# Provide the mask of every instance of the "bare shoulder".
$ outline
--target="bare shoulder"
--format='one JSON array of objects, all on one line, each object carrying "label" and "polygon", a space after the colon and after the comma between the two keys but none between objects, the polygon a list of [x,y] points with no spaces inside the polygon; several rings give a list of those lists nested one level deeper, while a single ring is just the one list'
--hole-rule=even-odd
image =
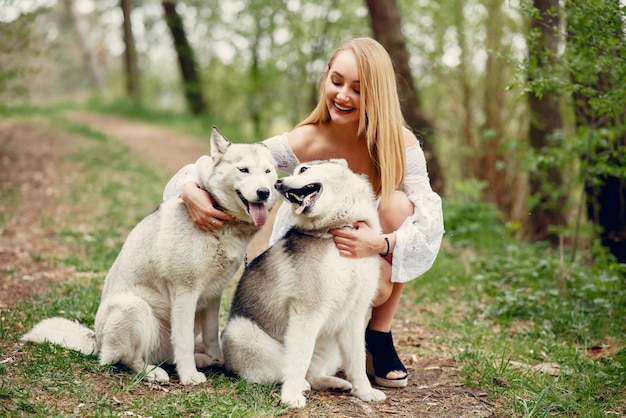
[{"label": "bare shoulder", "polygon": [[416,144],[418,141],[416,136],[411,130],[406,127],[403,127],[403,139],[405,148],[409,148]]},{"label": "bare shoulder", "polygon": [[287,135],[290,143],[294,142],[295,143],[309,141],[317,135],[319,134],[320,129],[318,125],[309,124],[309,125],[298,126],[288,133]]},{"label": "bare shoulder", "polygon": [[315,145],[319,144],[319,139],[322,134],[320,127],[317,125],[310,124],[297,127],[290,131],[287,135],[289,146],[300,161],[308,161],[313,158],[313,155],[308,155],[314,153]]}]

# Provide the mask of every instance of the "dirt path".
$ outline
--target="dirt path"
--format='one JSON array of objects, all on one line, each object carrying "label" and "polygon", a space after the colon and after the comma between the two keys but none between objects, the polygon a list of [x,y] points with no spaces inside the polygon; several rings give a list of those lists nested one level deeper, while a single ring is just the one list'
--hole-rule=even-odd
[{"label": "dirt path", "polygon": [[[73,141],[80,141],[81,137],[71,138],[49,129],[24,123],[0,123],[0,189],[5,197],[8,190],[13,190],[20,204],[12,215],[7,209],[10,202],[0,200],[0,214],[7,218],[0,232],[0,312],[16,301],[43,289],[52,281],[58,281],[72,273],[45,260],[33,260],[30,254],[64,254],[72,249],[60,247],[53,242],[53,233],[43,226],[42,218],[54,219],[63,211],[72,210],[56,205],[55,198],[63,188],[71,187],[72,179],[65,174],[73,172],[70,162],[62,158]],[[341,403],[348,406],[333,406],[332,415],[354,417],[494,417],[495,406],[487,400],[483,390],[462,385],[456,361],[447,355],[445,348],[436,346],[428,331],[410,315],[395,322],[393,330],[400,356],[410,372],[409,387],[398,390],[386,390],[388,398],[385,402],[370,404],[359,402]],[[81,112],[72,112],[67,115],[71,120],[88,125],[93,129],[119,140],[173,174],[180,168],[208,151],[208,147],[195,138],[183,136],[169,130],[111,116]],[[269,231],[269,227],[257,236],[249,251],[252,256],[259,253],[266,244]],[[418,358],[415,354],[418,345],[426,352],[434,354]],[[322,399],[325,394],[311,393],[311,397]],[[295,411],[287,416],[306,416]]]}]

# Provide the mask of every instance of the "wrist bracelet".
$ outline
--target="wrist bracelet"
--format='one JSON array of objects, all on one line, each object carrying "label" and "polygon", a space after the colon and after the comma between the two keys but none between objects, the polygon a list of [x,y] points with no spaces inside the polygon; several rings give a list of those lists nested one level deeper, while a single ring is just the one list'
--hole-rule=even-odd
[{"label": "wrist bracelet", "polygon": [[383,258],[389,255],[390,247],[389,239],[385,234],[383,237],[385,240],[387,247],[386,252],[383,254],[378,254]]}]

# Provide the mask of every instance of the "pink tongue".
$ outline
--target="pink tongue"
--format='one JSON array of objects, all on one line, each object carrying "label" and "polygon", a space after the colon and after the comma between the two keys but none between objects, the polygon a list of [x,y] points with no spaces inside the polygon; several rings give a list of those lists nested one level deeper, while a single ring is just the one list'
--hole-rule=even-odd
[{"label": "pink tongue", "polygon": [[249,203],[249,213],[253,220],[255,226],[261,226],[265,224],[269,216],[269,213],[266,207],[263,203]]},{"label": "pink tongue", "polygon": [[307,196],[306,196],[301,204],[295,211],[295,213],[299,215],[302,214],[306,207],[310,205],[317,194],[317,192],[315,192],[311,194]]}]

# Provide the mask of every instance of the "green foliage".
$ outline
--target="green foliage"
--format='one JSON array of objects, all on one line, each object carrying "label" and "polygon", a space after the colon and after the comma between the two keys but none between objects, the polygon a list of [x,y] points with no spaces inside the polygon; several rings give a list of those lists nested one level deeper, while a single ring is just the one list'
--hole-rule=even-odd
[{"label": "green foliage", "polygon": [[[34,32],[37,14],[33,13],[19,16],[16,20],[9,22],[0,21],[0,61],[2,65],[0,69],[0,100],[7,101],[27,94],[29,89],[26,79],[36,74],[38,70],[31,60],[24,59],[26,55],[37,58],[42,52],[42,43],[41,34]],[[1,7],[8,7],[7,4]]]},{"label": "green foliage", "polygon": [[479,200],[480,194],[484,187],[484,182],[466,181],[455,184],[454,193],[454,200],[444,199],[444,218],[446,235],[454,242],[465,244],[469,242],[479,241],[484,243],[489,242],[499,242],[507,236],[507,229],[505,225],[506,218],[496,205],[490,202]]},{"label": "green foliage", "polygon": [[[569,253],[568,249],[551,249],[543,244],[527,244],[502,234],[506,226],[484,228],[489,218],[474,215],[477,204],[468,200],[447,199],[445,207],[447,232],[442,251],[432,269],[419,279],[409,284],[415,291],[415,299],[419,306],[436,306],[436,312],[424,319],[429,328],[441,330],[438,337],[449,344],[463,368],[466,384],[481,386],[500,406],[496,416],[546,417],[551,416],[577,416],[602,417],[608,412],[622,415],[626,379],[626,266],[596,258],[596,264],[587,264],[580,260],[570,261],[563,255]],[[463,235],[449,234],[450,230],[457,231],[461,213],[469,213],[464,230],[473,232]],[[598,359],[587,357],[591,347],[598,347],[604,354]],[[542,364],[548,371],[539,371]],[[494,217],[490,222],[499,223]]]}]

